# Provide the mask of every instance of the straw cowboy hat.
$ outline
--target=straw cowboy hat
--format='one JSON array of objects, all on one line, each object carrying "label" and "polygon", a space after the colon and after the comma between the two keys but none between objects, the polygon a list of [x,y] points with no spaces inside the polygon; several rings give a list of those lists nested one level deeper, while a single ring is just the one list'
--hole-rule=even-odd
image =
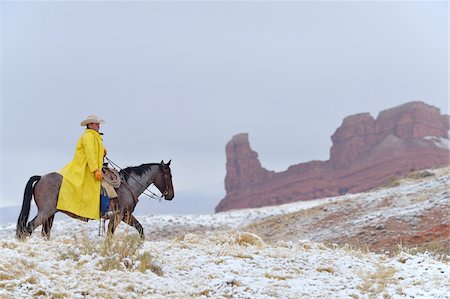
[{"label": "straw cowboy hat", "polygon": [[86,126],[88,124],[93,123],[104,124],[105,122],[105,121],[100,119],[95,115],[89,115],[89,116],[79,124],[82,126]]}]

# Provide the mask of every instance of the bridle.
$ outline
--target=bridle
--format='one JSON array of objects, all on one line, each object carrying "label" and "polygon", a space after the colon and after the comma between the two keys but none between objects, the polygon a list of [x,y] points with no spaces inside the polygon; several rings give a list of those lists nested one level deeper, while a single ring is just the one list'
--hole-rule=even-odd
[{"label": "bridle", "polygon": [[[105,156],[105,159],[112,165],[117,168],[124,173],[128,175],[128,177],[132,178],[134,181],[145,189],[142,194],[143,194],[150,198],[160,200],[162,196],[166,197],[169,193],[169,188],[170,176],[171,176],[169,167],[162,169],[165,179],[165,189],[162,193],[161,196],[159,196],[144,186],[135,178],[129,173]],[[129,193],[130,192],[132,195],[134,200],[135,197],[135,202],[137,198],[131,191],[128,186]],[[122,177],[122,182],[128,185],[128,184]],[[147,194],[146,191],[150,193],[151,194]],[[165,164],[159,164],[161,165],[159,166],[163,165]]]},{"label": "bridle", "polygon": [[[164,174],[165,184],[165,189],[163,193],[161,193],[165,196],[167,196],[169,193],[169,188],[170,178],[171,176],[169,167],[164,165],[162,170]],[[162,163],[161,165],[163,165]]]}]

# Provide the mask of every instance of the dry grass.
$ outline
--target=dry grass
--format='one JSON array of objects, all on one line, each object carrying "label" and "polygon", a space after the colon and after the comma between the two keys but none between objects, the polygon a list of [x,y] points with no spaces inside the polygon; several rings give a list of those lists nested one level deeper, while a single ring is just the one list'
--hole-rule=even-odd
[{"label": "dry grass", "polygon": [[37,291],[33,294],[34,299],[36,297],[45,297],[50,295],[44,290],[41,289]]},{"label": "dry grass", "polygon": [[395,284],[396,282],[393,277],[396,272],[396,269],[392,267],[387,267],[387,268],[382,265],[378,265],[377,271],[375,273],[371,273],[364,275],[363,279],[363,283],[358,287],[363,294],[367,294],[371,298],[379,297],[384,291],[387,285],[391,283]]},{"label": "dry grass", "polygon": [[141,250],[143,242],[137,234],[129,234],[110,236],[106,236],[98,245],[85,234],[82,234],[81,239],[74,237],[74,242],[68,246],[64,247],[64,249],[58,248],[60,259],[70,259],[76,261],[83,266],[84,261],[80,261],[80,256],[86,256],[97,255],[103,258],[98,261],[99,270],[110,271],[115,269],[120,270],[138,271],[143,272],[149,270],[162,277],[163,272],[160,266],[153,261],[153,258],[149,252]]},{"label": "dry grass", "polygon": [[422,244],[418,246],[413,247],[409,247],[402,245],[398,245],[396,249],[392,252],[392,256],[400,256],[404,253],[411,255],[423,254],[426,253],[435,259],[439,261],[446,262],[450,262],[450,247],[443,243],[439,242],[428,243]]},{"label": "dry grass", "polygon": [[16,249],[18,245],[17,244],[17,243],[7,240],[6,241],[2,241],[0,242],[0,246],[1,248],[12,249]]},{"label": "dry grass", "polygon": [[255,234],[259,236],[265,241],[271,244],[283,238],[280,234],[289,231],[292,227],[296,227],[297,223],[302,219],[309,218],[318,215],[323,212],[322,209],[327,205],[323,205],[319,206],[301,210],[296,212],[292,212],[284,215],[280,215],[269,217],[265,219],[260,220],[250,224],[242,228],[242,230]]},{"label": "dry grass", "polygon": [[264,277],[269,278],[267,279],[282,280],[289,280],[293,278],[291,275],[277,275],[269,273],[265,272],[267,273],[264,273]]},{"label": "dry grass", "polygon": [[246,232],[237,232],[236,237],[236,243],[241,246],[248,246],[250,245],[255,246],[260,249],[264,248],[265,245],[262,239],[258,236],[252,233]]},{"label": "dry grass", "polygon": [[328,266],[330,267],[320,267],[316,268],[316,271],[319,272],[326,272],[331,274],[335,273],[335,271],[332,267]]},{"label": "dry grass", "polygon": [[400,176],[393,176],[388,179],[384,184],[369,191],[369,192],[386,188],[396,187],[400,185],[405,182],[411,181],[424,180],[428,180],[435,177],[436,175],[441,176],[445,175],[450,173],[450,167],[443,167],[441,168],[437,168],[426,170],[413,170]]},{"label": "dry grass", "polygon": [[[35,268],[36,264],[30,261],[23,259],[18,259],[12,268],[10,265],[0,265],[0,288],[4,288],[13,286],[17,284],[17,278],[26,276],[27,272],[31,269]],[[34,284],[38,281],[32,276],[28,276],[24,282],[28,282]]]},{"label": "dry grass", "polygon": [[237,250],[239,251],[237,251],[233,254],[231,255],[236,258],[247,259],[254,259],[254,257],[250,254]]},{"label": "dry grass", "polygon": [[415,180],[427,178],[436,176],[435,175],[435,173],[427,170],[423,170],[421,171],[413,171],[406,175],[405,178],[406,179],[410,179]]},{"label": "dry grass", "polygon": [[356,255],[367,254],[371,252],[370,247],[365,243],[347,244],[349,243],[339,244],[338,244],[330,242],[324,242],[323,245],[328,248],[333,250],[337,249],[341,249],[342,250],[348,254]]},{"label": "dry grass", "polygon": [[395,187],[400,186],[401,182],[401,179],[396,177],[390,177],[386,182],[379,187],[379,189],[387,188],[391,188]]}]

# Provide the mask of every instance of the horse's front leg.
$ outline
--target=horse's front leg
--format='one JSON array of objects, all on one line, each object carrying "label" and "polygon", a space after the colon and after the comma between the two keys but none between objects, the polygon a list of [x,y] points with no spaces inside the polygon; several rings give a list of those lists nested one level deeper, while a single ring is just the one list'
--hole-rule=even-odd
[{"label": "horse's front leg", "polygon": [[123,219],[124,222],[133,227],[136,228],[139,233],[142,240],[145,240],[144,231],[144,230],[142,226],[134,216],[130,213],[126,213],[125,217]]},{"label": "horse's front leg", "polygon": [[113,217],[110,218],[108,225],[108,235],[112,236],[117,228],[121,220],[122,216],[120,214],[119,216],[118,210],[116,213],[115,211]]}]

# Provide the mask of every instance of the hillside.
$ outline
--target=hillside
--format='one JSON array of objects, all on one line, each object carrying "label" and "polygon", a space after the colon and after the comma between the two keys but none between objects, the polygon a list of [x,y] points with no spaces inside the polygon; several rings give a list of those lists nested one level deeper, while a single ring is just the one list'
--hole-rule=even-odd
[{"label": "hillside", "polygon": [[339,197],[325,204],[311,209],[303,210],[273,217],[250,224],[244,230],[256,233],[264,239],[272,241],[283,240],[307,239],[317,242],[329,242],[339,244],[350,244],[356,247],[364,246],[372,251],[395,250],[397,244],[407,247],[424,246],[430,248],[434,247],[444,249],[450,254],[450,200],[449,191],[450,181],[449,177],[450,167],[438,170],[415,172],[402,179],[393,179],[388,185],[400,185],[394,188],[381,187],[374,191]]},{"label": "hillside", "polygon": [[[448,187],[450,183],[450,167],[412,173],[381,188],[363,193],[256,209],[245,209],[209,215],[151,215],[138,218],[145,228],[146,240],[140,247],[136,231],[121,224],[115,238],[110,240],[98,236],[98,222],[85,223],[74,220],[55,221],[51,241],[43,241],[38,230],[25,242],[17,241],[14,236],[14,224],[0,225],[0,298],[171,298],[307,298],[311,297],[334,298],[377,298],[390,297],[413,298],[450,298],[448,291],[450,287],[449,246],[450,200]],[[415,253],[430,250],[435,250],[427,253]]]}]

